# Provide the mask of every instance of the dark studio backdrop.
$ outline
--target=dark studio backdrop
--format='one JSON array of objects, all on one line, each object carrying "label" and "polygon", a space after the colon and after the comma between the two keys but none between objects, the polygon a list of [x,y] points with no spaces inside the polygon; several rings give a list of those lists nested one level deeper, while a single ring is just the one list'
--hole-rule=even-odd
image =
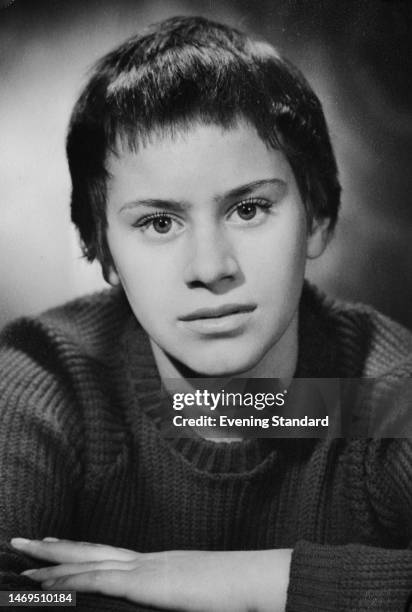
[{"label": "dark studio backdrop", "polygon": [[412,96],[410,82],[412,71],[412,3],[400,0],[163,0],[0,0],[0,326],[17,315],[34,313],[72,297],[104,286],[97,263],[91,266],[81,259],[76,235],[69,223],[70,182],[63,149],[68,116],[89,67],[97,58],[148,23],[176,14],[200,14],[220,20],[265,37],[277,46],[304,72],[323,102],[340,168],[343,196],[341,216],[334,239],[321,259],[310,265],[308,276],[334,297],[366,302],[412,328]]}]

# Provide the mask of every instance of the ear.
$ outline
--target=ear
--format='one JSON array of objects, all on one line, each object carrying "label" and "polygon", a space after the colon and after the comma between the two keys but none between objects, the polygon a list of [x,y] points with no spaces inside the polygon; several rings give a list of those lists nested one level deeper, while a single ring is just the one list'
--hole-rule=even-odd
[{"label": "ear", "polygon": [[118,275],[114,267],[110,266],[110,268],[108,271],[106,278],[110,285],[114,287],[119,285],[120,284],[120,280]]},{"label": "ear", "polygon": [[315,259],[321,255],[326,248],[329,238],[329,219],[319,219],[313,218],[312,225],[307,237],[307,250],[306,254],[308,259]]}]

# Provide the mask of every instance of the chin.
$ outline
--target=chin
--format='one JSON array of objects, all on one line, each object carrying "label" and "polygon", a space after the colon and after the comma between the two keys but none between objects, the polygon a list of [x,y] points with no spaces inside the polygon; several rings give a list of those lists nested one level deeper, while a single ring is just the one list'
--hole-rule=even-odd
[{"label": "chin", "polygon": [[247,377],[247,373],[256,366],[259,361],[250,358],[234,359],[234,355],[232,354],[226,358],[222,355],[219,356],[215,354],[209,359],[194,359],[190,360],[190,368],[196,375],[211,377],[228,377],[239,376],[243,374]]}]

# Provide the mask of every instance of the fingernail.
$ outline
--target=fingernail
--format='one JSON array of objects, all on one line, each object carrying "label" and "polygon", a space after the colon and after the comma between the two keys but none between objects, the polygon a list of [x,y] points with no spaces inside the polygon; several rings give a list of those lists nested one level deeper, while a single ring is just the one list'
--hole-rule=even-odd
[{"label": "fingernail", "polygon": [[18,548],[24,547],[28,545],[31,541],[31,540],[24,538],[16,537],[18,538],[12,538],[10,542],[13,547]]},{"label": "fingernail", "polygon": [[58,538],[52,537],[47,537],[43,538],[43,541],[46,542],[58,542],[59,540]]},{"label": "fingernail", "polygon": [[23,575],[30,576],[32,574],[33,574],[38,570],[34,569],[28,569],[30,570],[26,570],[20,573],[22,574],[19,575]]}]

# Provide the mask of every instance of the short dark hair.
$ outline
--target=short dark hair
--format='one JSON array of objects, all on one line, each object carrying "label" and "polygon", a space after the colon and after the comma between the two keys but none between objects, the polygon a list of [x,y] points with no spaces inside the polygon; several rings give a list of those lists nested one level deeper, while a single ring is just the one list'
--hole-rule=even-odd
[{"label": "short dark hair", "polygon": [[117,152],[119,140],[131,150],[135,150],[154,133],[188,129],[196,123],[216,124],[229,128],[243,118],[255,127],[262,140],[272,147],[283,151],[292,167],[310,223],[315,218],[328,220],[330,231],[335,226],[340,200],[340,185],[338,180],[337,167],[320,101],[300,72],[267,43],[254,40],[234,28],[199,17],[175,17],[151,26],[141,34],[128,40],[97,63],[73,110],[67,138],[67,153],[72,181],[71,218],[79,230],[84,254],[90,260],[98,258],[106,275],[111,259],[106,238],[106,184],[108,177],[105,165],[108,154]]}]

